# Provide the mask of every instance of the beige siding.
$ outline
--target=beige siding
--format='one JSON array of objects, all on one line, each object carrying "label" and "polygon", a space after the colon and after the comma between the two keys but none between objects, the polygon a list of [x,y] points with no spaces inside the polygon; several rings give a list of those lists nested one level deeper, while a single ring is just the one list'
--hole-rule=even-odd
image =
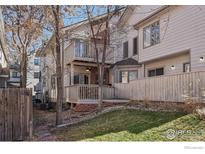
[{"label": "beige siding", "polygon": [[[138,31],[133,28],[133,25],[137,22],[141,20],[149,15],[154,12],[162,6],[158,5],[146,5],[144,6],[140,6],[136,7],[132,14],[131,13],[125,24],[123,27],[116,30],[114,34],[112,34],[112,40],[114,48],[114,63],[123,59],[123,45],[122,47],[123,42],[129,41],[128,42],[128,57],[131,57],[137,60],[138,60],[138,55],[133,56],[133,37],[134,39],[137,35],[138,37]],[[118,45],[115,45],[116,44]]]},{"label": "beige siding", "polygon": [[[164,69],[164,74],[166,75],[175,74],[179,74],[183,72],[183,64],[189,62],[190,62],[190,57],[189,53],[186,53],[186,54],[174,56],[175,57],[161,58],[163,59],[152,61],[154,62],[145,63],[145,69],[146,71],[145,72],[147,77],[147,74],[148,70],[152,69],[157,68],[163,67]],[[175,67],[176,68],[172,70],[171,67],[173,64]]]},{"label": "beige siding", "polygon": [[[184,51],[189,49],[191,54],[191,61],[192,71],[203,70],[205,69],[205,63],[200,62],[199,59],[201,56],[205,56],[205,42],[204,44],[205,36],[205,6],[177,6],[169,8],[168,12],[155,18],[155,19],[144,25],[139,30],[140,44],[139,42],[140,48],[140,54],[139,61],[144,62],[153,59],[162,57],[166,55],[177,53]],[[151,47],[143,49],[143,28],[147,26],[153,22],[159,20],[160,20],[160,43]]]},{"label": "beige siding", "polygon": [[64,53],[64,62],[65,66],[69,63],[74,59],[74,42],[73,41],[71,42],[70,40],[70,44],[67,46],[65,46]]},{"label": "beige siding", "polygon": [[34,72],[38,72],[40,71],[40,67],[39,65],[35,65],[34,63],[34,59],[39,59],[35,57],[34,56],[33,54],[30,58],[29,56],[28,62],[28,66],[29,66],[27,74],[27,88],[32,88],[32,95],[36,94],[35,93],[34,90],[34,86],[36,86],[39,81],[39,80],[38,78],[34,78]]}]

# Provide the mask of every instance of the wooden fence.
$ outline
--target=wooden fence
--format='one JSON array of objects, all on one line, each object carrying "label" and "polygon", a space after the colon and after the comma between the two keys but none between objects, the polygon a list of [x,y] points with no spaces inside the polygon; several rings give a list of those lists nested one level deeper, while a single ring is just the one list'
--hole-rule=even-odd
[{"label": "wooden fence", "polygon": [[4,141],[25,140],[32,136],[32,125],[33,119],[32,98],[32,93],[31,89],[21,88],[9,88],[7,89],[0,89],[0,141]]},{"label": "wooden fence", "polygon": [[205,100],[205,72],[193,72],[189,73],[186,73],[174,75],[167,75],[155,77],[150,77],[148,78],[131,81],[130,83],[126,84],[121,83],[117,83],[114,85],[115,89],[115,97],[120,98],[125,98],[133,100],[140,100],[161,101],[182,102],[186,100],[187,99],[191,99],[195,101],[202,102]]}]

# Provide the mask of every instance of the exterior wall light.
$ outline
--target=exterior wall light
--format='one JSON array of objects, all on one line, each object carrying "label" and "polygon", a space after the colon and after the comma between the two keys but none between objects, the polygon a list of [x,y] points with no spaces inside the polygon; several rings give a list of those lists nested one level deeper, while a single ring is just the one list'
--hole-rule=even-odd
[{"label": "exterior wall light", "polygon": [[204,62],[205,60],[205,58],[204,57],[200,57],[200,62]]},{"label": "exterior wall light", "polygon": [[175,70],[175,66],[173,64],[171,67],[171,70]]},{"label": "exterior wall light", "polygon": [[90,72],[90,69],[88,68],[86,68],[86,72]]}]

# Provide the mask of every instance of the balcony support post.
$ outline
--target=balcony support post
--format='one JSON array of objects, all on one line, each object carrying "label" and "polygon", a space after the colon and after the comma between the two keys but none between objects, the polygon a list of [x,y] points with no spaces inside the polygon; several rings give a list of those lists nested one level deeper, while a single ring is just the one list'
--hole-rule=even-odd
[{"label": "balcony support post", "polygon": [[72,62],[70,66],[71,68],[70,67],[71,72],[70,74],[71,76],[71,85],[74,85],[74,64]]}]

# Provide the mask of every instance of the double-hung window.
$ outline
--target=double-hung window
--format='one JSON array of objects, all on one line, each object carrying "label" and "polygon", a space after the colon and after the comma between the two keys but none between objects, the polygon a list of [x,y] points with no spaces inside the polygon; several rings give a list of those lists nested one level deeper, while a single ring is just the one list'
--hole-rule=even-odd
[{"label": "double-hung window", "polygon": [[121,71],[120,74],[120,82],[123,83],[130,83],[128,82],[136,79],[137,79],[138,75],[138,71]]},{"label": "double-hung window", "polygon": [[75,41],[75,56],[78,57],[89,57],[88,53],[89,47],[89,46],[88,42],[87,42],[83,40],[78,39],[78,40]]},{"label": "double-hung window", "polygon": [[19,76],[18,72],[14,72],[16,71],[12,72],[12,78],[19,78]]},{"label": "double-hung window", "polygon": [[34,72],[34,78],[37,79],[40,77],[40,72]]},{"label": "double-hung window", "polygon": [[155,22],[152,24],[148,26],[143,29],[143,47],[146,48],[159,43],[160,41],[160,25],[158,20],[157,22]]}]

